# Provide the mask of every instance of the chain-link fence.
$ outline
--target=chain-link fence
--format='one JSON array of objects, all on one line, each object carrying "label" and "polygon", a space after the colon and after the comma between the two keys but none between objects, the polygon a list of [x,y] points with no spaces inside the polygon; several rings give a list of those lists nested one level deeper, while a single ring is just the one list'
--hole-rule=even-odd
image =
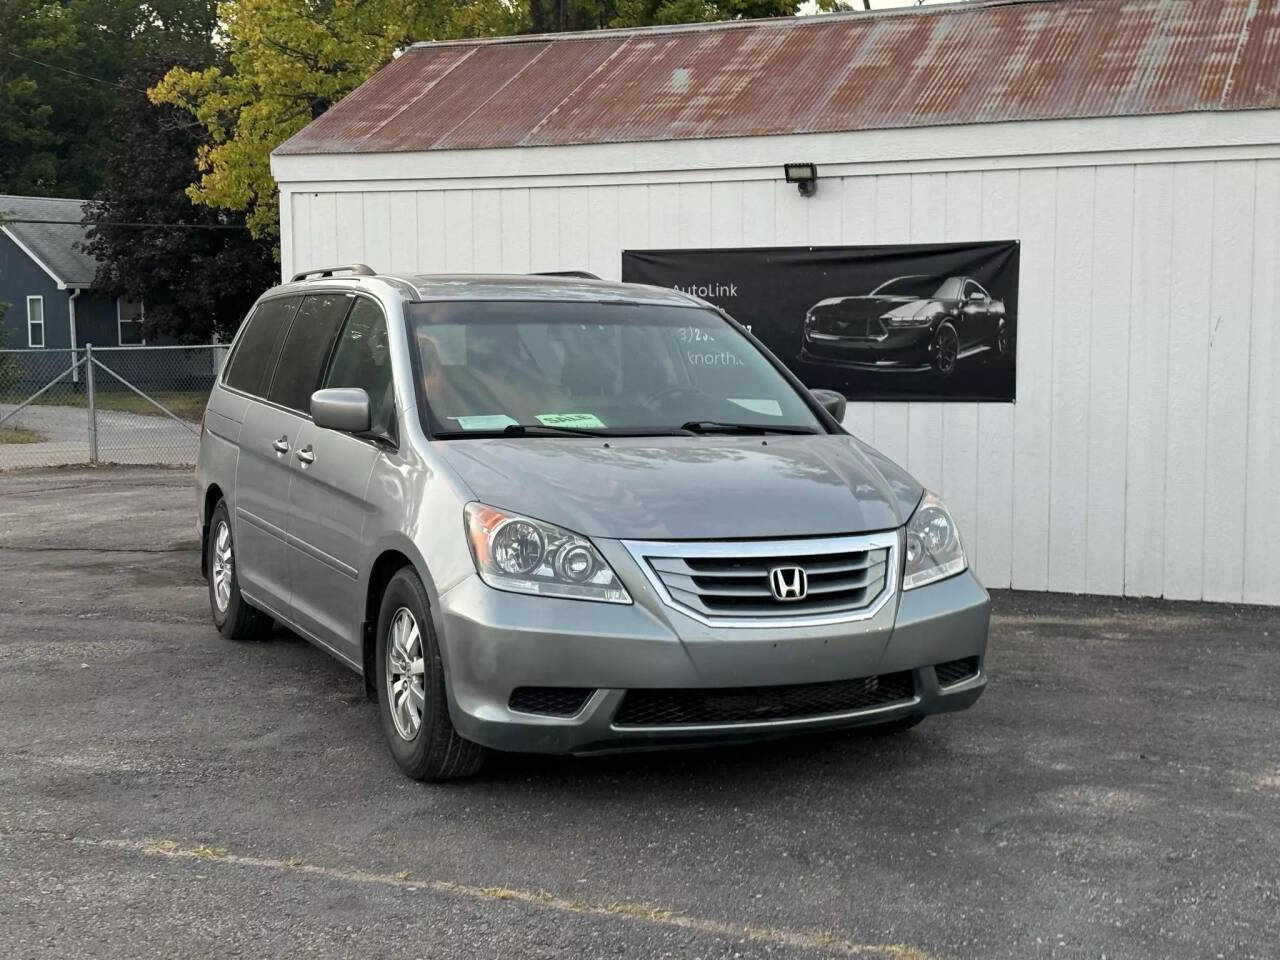
[{"label": "chain-link fence", "polygon": [[200,419],[212,385],[225,359],[226,347],[221,345],[193,346],[142,346],[98,348],[0,350],[0,470],[85,463],[188,464],[195,463]]}]

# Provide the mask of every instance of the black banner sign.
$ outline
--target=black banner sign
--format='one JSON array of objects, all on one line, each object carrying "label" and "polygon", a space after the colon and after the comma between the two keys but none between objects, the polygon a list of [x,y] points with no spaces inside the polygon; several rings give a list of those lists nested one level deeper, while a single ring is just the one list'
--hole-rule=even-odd
[{"label": "black banner sign", "polygon": [[892,399],[1014,401],[1019,248],[1017,241],[879,246],[751,248],[622,252],[622,280],[678,288],[716,304],[753,331],[808,387],[835,389],[855,400]]}]

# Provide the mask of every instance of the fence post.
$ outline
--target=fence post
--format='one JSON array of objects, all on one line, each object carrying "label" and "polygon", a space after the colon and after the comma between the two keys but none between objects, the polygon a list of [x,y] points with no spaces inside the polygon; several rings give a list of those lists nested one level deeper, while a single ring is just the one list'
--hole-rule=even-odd
[{"label": "fence post", "polygon": [[97,432],[94,363],[91,343],[85,343],[86,360],[85,365],[86,371],[89,447],[89,460],[91,464],[96,464],[98,460],[98,441]]}]

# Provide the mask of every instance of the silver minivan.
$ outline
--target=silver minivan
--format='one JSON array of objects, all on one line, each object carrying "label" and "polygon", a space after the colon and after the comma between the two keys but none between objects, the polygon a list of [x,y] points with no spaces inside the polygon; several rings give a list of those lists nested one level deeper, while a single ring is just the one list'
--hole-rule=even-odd
[{"label": "silver minivan", "polygon": [[971,706],[985,688],[988,594],[969,569],[956,525],[944,505],[901,468],[842,428],[843,396],[806,389],[751,333],[705,301],[675,291],[574,276],[386,276],[357,265],[310,272],[264,294],[242,325],[207,404],[197,471],[199,523],[213,621],[224,636],[241,641],[263,635],[278,620],[363,675],[396,763],[414,779],[443,779],[475,773],[489,749],[577,754],[738,740],[855,726],[899,732],[932,714]]}]

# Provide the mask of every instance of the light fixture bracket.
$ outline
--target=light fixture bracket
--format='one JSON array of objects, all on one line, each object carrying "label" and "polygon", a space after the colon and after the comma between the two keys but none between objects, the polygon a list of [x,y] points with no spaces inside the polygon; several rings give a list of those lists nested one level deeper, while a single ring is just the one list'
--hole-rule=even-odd
[{"label": "light fixture bracket", "polygon": [[796,184],[800,195],[804,197],[811,197],[816,193],[817,179],[817,168],[815,163],[801,162],[802,163],[784,163],[784,175],[786,182]]}]

